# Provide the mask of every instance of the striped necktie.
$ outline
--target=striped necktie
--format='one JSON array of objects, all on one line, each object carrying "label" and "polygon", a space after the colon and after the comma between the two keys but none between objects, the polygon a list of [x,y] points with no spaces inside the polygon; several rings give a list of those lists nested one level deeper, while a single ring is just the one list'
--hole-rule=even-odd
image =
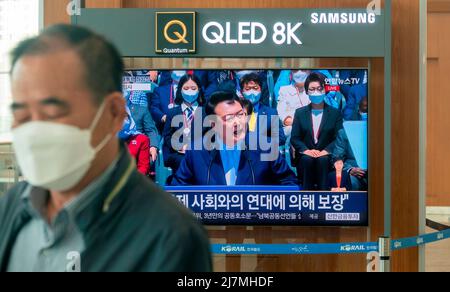
[{"label": "striped necktie", "polygon": [[194,115],[193,116],[193,111],[192,107],[187,107],[185,111],[185,113],[187,120],[189,124],[192,122]]}]

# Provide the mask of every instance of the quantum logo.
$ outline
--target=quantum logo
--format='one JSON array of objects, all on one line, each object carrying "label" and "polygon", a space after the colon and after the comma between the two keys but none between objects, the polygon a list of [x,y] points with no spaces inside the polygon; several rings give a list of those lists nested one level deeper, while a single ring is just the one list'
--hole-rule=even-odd
[{"label": "quantum logo", "polygon": [[[185,24],[182,21],[178,20],[173,20],[166,24],[164,28],[164,36],[167,41],[172,44],[177,44],[181,43],[188,44],[188,41],[186,40],[187,32],[187,28]],[[178,31],[174,31],[173,34],[178,38],[176,39],[175,39],[169,36],[168,32],[171,27],[172,29],[172,26],[178,26],[180,27],[182,32],[181,33]]]},{"label": "quantum logo", "polygon": [[156,30],[155,34],[156,42],[156,52],[162,54],[192,54],[196,52],[196,12],[156,12]]}]

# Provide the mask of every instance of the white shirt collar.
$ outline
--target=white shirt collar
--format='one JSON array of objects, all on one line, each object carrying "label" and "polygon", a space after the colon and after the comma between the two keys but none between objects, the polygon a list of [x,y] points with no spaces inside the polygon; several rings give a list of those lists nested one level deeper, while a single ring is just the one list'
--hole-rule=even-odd
[{"label": "white shirt collar", "polygon": [[[188,107],[184,102],[181,105],[182,112],[184,113]],[[193,110],[194,113],[198,107],[199,106],[197,102],[195,103],[191,106]]]}]

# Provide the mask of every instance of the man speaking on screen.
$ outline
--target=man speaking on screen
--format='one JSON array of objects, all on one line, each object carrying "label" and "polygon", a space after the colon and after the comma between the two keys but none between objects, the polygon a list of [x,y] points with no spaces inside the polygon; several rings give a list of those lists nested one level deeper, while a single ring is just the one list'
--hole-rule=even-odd
[{"label": "man speaking on screen", "polygon": [[275,155],[252,146],[250,150],[246,142],[248,131],[248,112],[245,107],[245,102],[232,92],[218,92],[212,95],[205,109],[207,115],[213,129],[204,136],[202,149],[187,150],[186,156],[176,174],[172,183],[173,186],[205,185],[228,186],[263,185],[274,185],[297,186],[297,179],[284,158],[277,150]]}]

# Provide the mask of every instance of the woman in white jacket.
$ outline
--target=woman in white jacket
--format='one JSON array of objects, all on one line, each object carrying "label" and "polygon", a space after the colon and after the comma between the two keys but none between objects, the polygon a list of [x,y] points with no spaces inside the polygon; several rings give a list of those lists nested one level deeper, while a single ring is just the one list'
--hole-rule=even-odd
[{"label": "woman in white jacket", "polygon": [[296,70],[292,70],[291,75],[291,85],[281,87],[280,89],[277,110],[284,127],[284,131],[287,139],[289,139],[291,135],[292,128],[295,111],[301,107],[308,106],[311,102],[308,96],[305,91],[304,86],[304,82],[311,72],[309,71]]}]

